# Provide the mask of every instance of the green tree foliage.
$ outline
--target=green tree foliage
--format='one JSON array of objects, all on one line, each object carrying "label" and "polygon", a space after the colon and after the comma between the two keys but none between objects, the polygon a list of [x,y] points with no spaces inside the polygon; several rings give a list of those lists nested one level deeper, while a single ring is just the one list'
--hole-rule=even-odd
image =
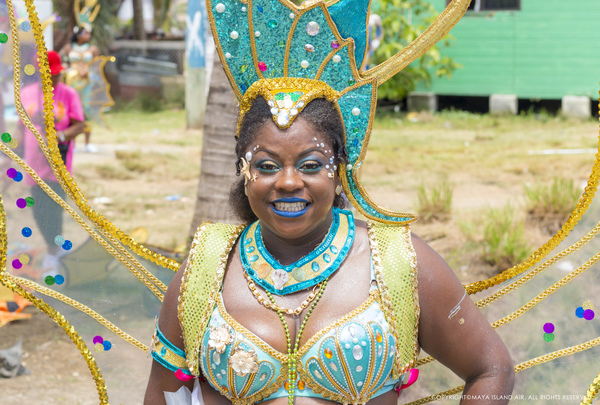
[{"label": "green tree foliage", "polygon": [[[383,41],[372,57],[370,66],[374,66],[385,61],[416,39],[435,19],[439,14],[432,5],[426,1],[418,0],[375,0],[372,5],[372,13],[377,14],[381,17],[384,31]],[[429,85],[433,77],[450,77],[454,69],[462,66],[449,57],[441,55],[440,46],[447,47],[453,38],[449,34],[436,45],[431,48],[421,57],[379,87],[379,97],[392,100],[401,100],[421,82]]]}]

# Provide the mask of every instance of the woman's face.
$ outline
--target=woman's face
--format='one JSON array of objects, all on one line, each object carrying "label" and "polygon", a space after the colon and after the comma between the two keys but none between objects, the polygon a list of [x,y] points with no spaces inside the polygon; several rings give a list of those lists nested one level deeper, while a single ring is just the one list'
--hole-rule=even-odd
[{"label": "woman's face", "polygon": [[246,152],[252,152],[250,163],[250,176],[257,176],[255,181],[249,180],[247,186],[247,194],[252,210],[260,220],[264,231],[270,232],[283,239],[303,240],[327,231],[331,222],[331,212],[335,194],[335,186],[340,183],[333,166],[333,147],[323,134],[300,116],[287,130],[280,130],[270,119],[265,123]]},{"label": "woman's face", "polygon": [[91,38],[91,33],[86,30],[87,29],[82,29],[78,35],[77,34],[78,42],[81,43],[87,43]]}]

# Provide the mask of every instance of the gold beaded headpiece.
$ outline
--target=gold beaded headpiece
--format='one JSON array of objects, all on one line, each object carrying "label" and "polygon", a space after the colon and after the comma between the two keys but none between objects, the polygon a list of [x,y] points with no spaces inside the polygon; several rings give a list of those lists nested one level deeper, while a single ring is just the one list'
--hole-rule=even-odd
[{"label": "gold beaded headpiece", "polygon": [[416,59],[445,35],[464,14],[471,0],[453,0],[430,27],[409,45],[385,62],[364,72],[359,71],[364,63],[368,45],[368,25],[371,0],[309,1],[297,6],[287,0],[207,0],[208,16],[219,55],[241,109],[238,126],[255,98],[260,95],[268,102],[275,123],[282,129],[289,127],[304,107],[315,98],[325,98],[335,103],[344,124],[345,146],[349,159],[347,166],[339,168],[344,192],[352,204],[367,218],[386,223],[405,223],[415,219],[414,215],[397,213],[379,206],[369,198],[358,178],[358,173],[365,157],[375,111],[378,86]]}]

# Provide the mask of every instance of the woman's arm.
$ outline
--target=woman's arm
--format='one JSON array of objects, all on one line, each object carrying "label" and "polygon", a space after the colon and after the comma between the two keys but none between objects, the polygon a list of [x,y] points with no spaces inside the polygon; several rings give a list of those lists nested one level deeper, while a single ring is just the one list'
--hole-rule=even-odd
[{"label": "woman's arm", "polygon": [[[181,328],[178,320],[177,311],[178,300],[182,277],[187,261],[182,264],[178,272],[169,285],[168,289],[164,297],[159,317],[159,327],[162,333],[169,341],[182,350],[184,349],[184,345]],[[155,361],[153,361],[149,380],[144,400],[144,405],[165,405],[164,392],[175,392],[185,384],[191,392],[193,389],[193,380],[186,382],[179,380],[172,371]]]},{"label": "woman's arm", "polygon": [[91,45],[90,47],[90,51],[91,51],[94,57],[100,56],[99,55],[99,50],[95,45]]},{"label": "woman's arm", "polygon": [[512,392],[514,381],[514,366],[507,349],[498,335],[471,300],[461,283],[447,264],[436,252],[421,239],[413,235],[412,239],[417,256],[418,268],[418,287],[421,312],[419,328],[419,343],[424,350],[450,369],[465,381],[462,404],[476,403],[481,404],[493,403],[498,404],[508,403],[508,399],[504,400],[491,399],[508,397]]},{"label": "woman's arm", "polygon": [[[62,131],[57,131],[58,141],[63,142],[67,142],[74,139],[78,135],[84,132],[85,125],[83,121],[80,121],[72,119],[70,121],[70,126],[66,129]],[[64,139],[65,140],[61,139],[61,132]]]}]

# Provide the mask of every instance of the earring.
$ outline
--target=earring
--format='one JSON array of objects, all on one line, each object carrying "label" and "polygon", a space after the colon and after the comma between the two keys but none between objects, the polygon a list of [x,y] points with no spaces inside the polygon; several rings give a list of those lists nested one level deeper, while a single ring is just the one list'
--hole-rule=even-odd
[{"label": "earring", "polygon": [[257,178],[257,174],[255,173],[251,175],[250,172],[250,165],[248,161],[246,161],[243,157],[239,159],[241,163],[242,168],[241,166],[240,172],[245,176],[245,184],[246,186],[249,180],[255,182]]},{"label": "earring", "polygon": [[336,195],[340,195],[342,191],[342,187],[341,185],[337,185],[335,189],[335,191]]}]

